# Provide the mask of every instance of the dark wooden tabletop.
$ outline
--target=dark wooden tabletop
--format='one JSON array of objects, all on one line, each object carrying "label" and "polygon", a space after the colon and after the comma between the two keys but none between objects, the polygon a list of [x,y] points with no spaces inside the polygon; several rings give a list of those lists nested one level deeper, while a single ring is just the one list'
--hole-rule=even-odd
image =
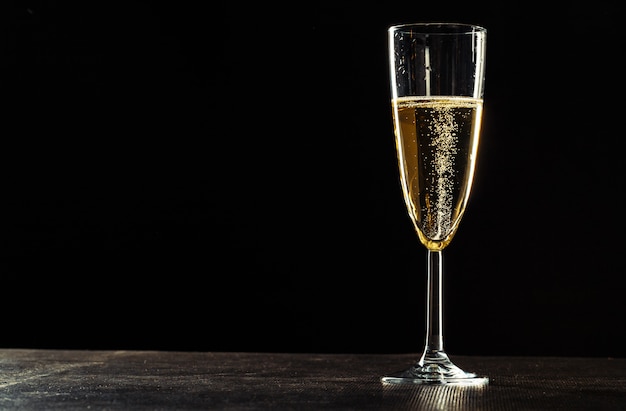
[{"label": "dark wooden tabletop", "polygon": [[340,354],[120,351],[0,349],[0,410],[258,410],[270,409],[289,410],[371,410],[392,409],[480,410],[626,410],[626,358],[514,357],[481,357],[451,356],[458,366],[490,377],[489,385],[481,387],[400,385],[384,385],[379,380],[383,374],[405,368],[417,360],[417,354]]}]

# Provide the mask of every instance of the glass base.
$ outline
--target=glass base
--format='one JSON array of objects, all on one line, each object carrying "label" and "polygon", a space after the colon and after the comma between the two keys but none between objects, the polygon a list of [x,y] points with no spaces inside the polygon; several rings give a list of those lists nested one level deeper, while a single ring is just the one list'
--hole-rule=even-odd
[{"label": "glass base", "polygon": [[484,376],[479,376],[473,373],[463,371],[457,366],[453,364],[445,354],[439,353],[436,358],[426,359],[422,358],[419,363],[406,370],[390,374],[382,377],[381,380],[384,383],[399,384],[414,384],[437,385],[451,384],[458,385],[485,385],[489,383],[489,378]]}]

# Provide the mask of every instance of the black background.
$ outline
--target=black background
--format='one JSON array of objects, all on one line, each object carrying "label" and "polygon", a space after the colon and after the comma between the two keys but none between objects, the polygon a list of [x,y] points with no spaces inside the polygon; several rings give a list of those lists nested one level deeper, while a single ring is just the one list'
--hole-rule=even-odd
[{"label": "black background", "polygon": [[321,352],[418,352],[423,348],[426,253],[418,241],[404,207],[398,179],[389,102],[386,29],[392,24],[419,21],[455,21],[485,25],[488,30],[484,126],[474,190],[457,236],[445,252],[444,324],[447,350],[452,354],[626,356],[623,176],[624,33],[617,3],[574,3],[555,8],[542,2],[386,2],[310,1],[291,4],[172,1],[42,1],[2,2],[0,26],[1,174],[0,278],[3,313],[0,347]]}]

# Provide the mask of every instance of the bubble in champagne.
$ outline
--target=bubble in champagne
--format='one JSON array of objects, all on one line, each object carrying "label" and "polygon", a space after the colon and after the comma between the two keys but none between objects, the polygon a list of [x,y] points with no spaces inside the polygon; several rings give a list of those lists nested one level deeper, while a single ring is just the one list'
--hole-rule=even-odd
[{"label": "bubble in champagne", "polygon": [[430,205],[433,211],[428,213],[434,220],[426,221],[423,230],[428,237],[434,239],[443,239],[449,234],[452,226],[453,199],[455,160],[458,142],[457,133],[457,126],[451,109],[447,107],[432,107],[433,112],[432,121],[429,126],[431,137],[429,145],[433,148],[433,155],[430,166],[432,182],[430,189],[429,197],[434,200]]}]

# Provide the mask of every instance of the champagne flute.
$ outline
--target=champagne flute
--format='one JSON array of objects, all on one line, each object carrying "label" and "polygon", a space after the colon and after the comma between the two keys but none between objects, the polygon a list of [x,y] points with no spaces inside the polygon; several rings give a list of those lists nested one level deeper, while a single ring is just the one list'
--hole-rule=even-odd
[{"label": "champagne flute", "polygon": [[449,245],[456,232],[467,205],[473,180],[481,130],[485,68],[486,29],[476,25],[452,23],[417,23],[391,26],[388,30],[392,112],[400,177],[405,203],[421,244],[427,248],[427,299],[426,336],[423,354],[416,364],[405,370],[383,376],[381,380],[386,383],[483,385],[488,384],[489,378],[464,371],[452,362],[444,349],[442,311],[443,250]]}]

